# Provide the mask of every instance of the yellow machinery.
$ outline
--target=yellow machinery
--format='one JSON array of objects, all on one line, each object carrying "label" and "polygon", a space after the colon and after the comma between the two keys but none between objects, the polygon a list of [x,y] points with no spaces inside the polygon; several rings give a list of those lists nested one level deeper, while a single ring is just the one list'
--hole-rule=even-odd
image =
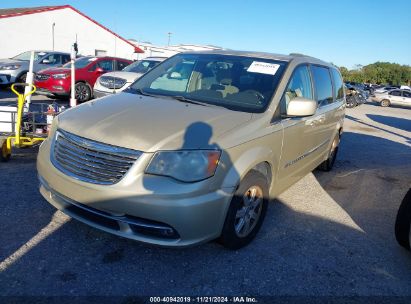
[{"label": "yellow machinery", "polygon": [[17,107],[17,118],[14,135],[2,140],[0,160],[3,161],[8,161],[10,158],[12,145],[18,148],[30,147],[40,142],[45,140],[47,138],[41,137],[37,137],[33,134],[32,136],[22,136],[21,128],[22,124],[22,119],[25,101],[27,96],[31,95],[36,91],[36,87],[33,84],[30,92],[26,94],[22,94],[17,91],[15,87],[20,86],[24,87],[29,85],[24,83],[16,83],[11,86],[11,90],[16,94],[18,98]]}]

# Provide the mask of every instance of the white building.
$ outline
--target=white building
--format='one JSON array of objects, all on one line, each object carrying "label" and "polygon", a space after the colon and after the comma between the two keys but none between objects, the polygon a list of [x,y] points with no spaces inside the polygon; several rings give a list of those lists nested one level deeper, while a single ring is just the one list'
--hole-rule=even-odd
[{"label": "white building", "polygon": [[71,46],[77,39],[79,54],[84,55],[106,55],[120,57],[130,59],[137,59],[139,53],[144,52],[138,46],[123,38],[84,14],[69,5],[61,6],[49,6],[28,8],[0,9],[0,29],[1,37],[0,58],[9,58],[26,51],[31,50],[53,50],[70,52]]}]

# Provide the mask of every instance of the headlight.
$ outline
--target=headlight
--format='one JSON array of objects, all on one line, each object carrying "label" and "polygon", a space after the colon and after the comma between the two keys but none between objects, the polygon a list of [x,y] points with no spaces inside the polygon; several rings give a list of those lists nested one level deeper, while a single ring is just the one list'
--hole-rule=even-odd
[{"label": "headlight", "polygon": [[60,73],[58,74],[54,74],[51,76],[55,79],[65,79],[70,75],[66,73]]},{"label": "headlight", "polygon": [[7,65],[0,67],[0,70],[15,70],[20,68],[22,66],[17,64],[15,65]]},{"label": "headlight", "polygon": [[48,133],[48,138],[53,139],[53,138],[58,126],[58,116],[55,116],[53,119],[50,129]]},{"label": "headlight", "polygon": [[164,151],[156,152],[146,169],[146,173],[149,174],[168,176],[180,181],[187,182],[194,182],[206,179],[214,175],[216,169],[218,164],[221,152],[217,150],[183,150],[179,151]]}]

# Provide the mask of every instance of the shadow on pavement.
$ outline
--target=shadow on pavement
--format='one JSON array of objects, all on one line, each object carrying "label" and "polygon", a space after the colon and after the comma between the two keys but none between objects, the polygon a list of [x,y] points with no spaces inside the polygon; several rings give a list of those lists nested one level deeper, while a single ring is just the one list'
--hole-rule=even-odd
[{"label": "shadow on pavement", "polygon": [[382,124],[409,132],[411,132],[411,119],[402,118],[387,116],[378,115],[370,114],[366,114],[367,117],[374,121]]},{"label": "shadow on pavement", "polygon": [[[374,125],[363,121],[362,120],[349,115],[346,115],[345,118],[356,122],[360,124],[364,125],[371,128],[366,128],[365,131],[372,132],[373,132],[372,128],[376,129],[377,130],[383,131],[390,134],[401,137],[408,141],[411,141],[411,138],[400,134],[399,133],[388,130]],[[397,122],[401,119],[400,118],[396,118],[395,122],[399,123]],[[367,116],[379,116],[377,115],[373,115],[367,114]],[[390,122],[393,123],[394,121],[394,120]],[[395,126],[394,126],[394,127],[398,128]],[[406,122],[401,122],[404,123]]]},{"label": "shadow on pavement", "polygon": [[[324,295],[409,295],[411,258],[395,244],[393,232],[395,215],[406,181],[410,180],[411,157],[409,147],[381,138],[348,132],[344,133],[336,170],[329,173],[315,172],[315,176],[322,187],[358,226],[345,224],[322,216],[297,211],[290,205],[276,199],[271,203],[263,226],[256,239],[249,246],[238,251],[229,251],[214,243],[183,249],[171,249],[149,246],[108,234],[72,220],[59,228],[1,273],[0,286],[3,295],[186,295]],[[32,184],[35,179],[34,160],[23,168],[31,173],[26,175],[10,168],[0,174],[8,177],[10,188],[15,181],[22,182],[21,192],[8,196],[2,207],[7,209],[1,223],[1,244],[8,243],[8,247],[1,254],[2,259],[30,238],[49,222],[55,212],[40,196]],[[383,155],[392,155],[382,160]]]},{"label": "shadow on pavement", "polygon": [[339,154],[333,171],[324,173],[315,170],[314,174],[322,187],[347,213],[362,230],[372,239],[390,244],[391,250],[398,250],[394,234],[394,226],[396,214],[402,198],[408,189],[411,178],[411,147],[385,139],[368,135],[348,132],[343,134]]}]

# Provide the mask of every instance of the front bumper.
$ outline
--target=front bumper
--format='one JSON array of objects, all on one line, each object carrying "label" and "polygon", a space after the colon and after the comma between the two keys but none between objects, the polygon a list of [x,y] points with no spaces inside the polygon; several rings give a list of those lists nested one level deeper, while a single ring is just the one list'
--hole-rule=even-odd
[{"label": "front bumper", "polygon": [[0,70],[0,85],[6,85],[11,84],[16,82],[16,79],[18,75],[15,70],[10,70],[9,72],[11,73],[8,73],[4,70]]},{"label": "front bumper", "polygon": [[218,237],[221,233],[228,207],[235,189],[231,188],[209,192],[200,191],[198,185],[179,183],[166,177],[149,176],[141,173],[150,159],[151,155],[142,156],[130,169],[128,173],[116,184],[107,186],[87,183],[68,177],[53,166],[50,160],[50,139],[41,145],[37,161],[37,165],[40,182],[40,192],[49,203],[75,219],[94,227],[113,234],[132,239],[161,246],[176,247],[188,246],[212,240]]}]

